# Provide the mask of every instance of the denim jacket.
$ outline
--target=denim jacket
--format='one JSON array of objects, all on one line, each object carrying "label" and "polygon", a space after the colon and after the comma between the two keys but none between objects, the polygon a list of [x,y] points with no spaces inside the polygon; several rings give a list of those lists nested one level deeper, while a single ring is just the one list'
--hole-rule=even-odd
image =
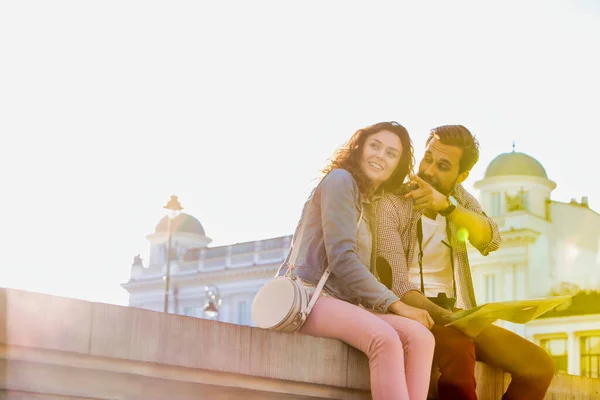
[{"label": "denim jacket", "polygon": [[[296,243],[299,229],[304,219],[306,224],[302,238],[296,245],[300,246],[292,274],[314,285],[317,284],[326,268],[330,266],[331,274],[325,285],[325,290],[336,298],[383,313],[387,311],[388,307],[399,298],[376,278],[370,269],[372,257],[371,236],[369,225],[369,213],[365,213],[365,223],[359,223],[363,201],[358,186],[350,173],[343,169],[333,169],[315,188],[303,208],[301,218],[291,243]],[[280,273],[284,273],[287,269],[291,253],[290,249]]]}]

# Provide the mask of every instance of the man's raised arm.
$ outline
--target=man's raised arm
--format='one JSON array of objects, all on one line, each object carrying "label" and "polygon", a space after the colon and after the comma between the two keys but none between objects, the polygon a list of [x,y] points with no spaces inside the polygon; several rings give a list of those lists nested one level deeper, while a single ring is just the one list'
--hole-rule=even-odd
[{"label": "man's raised arm", "polygon": [[499,233],[499,228],[493,219],[485,214],[480,204],[471,194],[466,191],[462,185],[458,185],[455,192],[457,197],[461,203],[448,217],[449,220],[460,228],[466,229],[468,233],[468,240],[482,255],[487,256],[489,253],[498,249],[501,242],[501,237]]}]

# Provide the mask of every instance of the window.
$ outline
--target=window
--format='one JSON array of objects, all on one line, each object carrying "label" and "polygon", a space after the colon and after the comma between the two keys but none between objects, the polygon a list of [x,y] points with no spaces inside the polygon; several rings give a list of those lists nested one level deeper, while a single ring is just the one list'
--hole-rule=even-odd
[{"label": "window", "polygon": [[502,214],[502,200],[501,193],[499,192],[492,192],[491,195],[491,216],[498,216]]},{"label": "window", "polygon": [[523,204],[524,210],[529,210],[529,191],[521,191],[523,200]]},{"label": "window", "polygon": [[496,298],[495,288],[496,289],[495,275],[486,275],[485,278],[485,302],[487,303],[494,302]]},{"label": "window", "polygon": [[599,369],[600,371],[600,334],[593,336],[585,336],[580,338],[580,375],[594,378],[600,378]]},{"label": "window", "polygon": [[206,249],[205,258],[208,259],[226,257],[228,253],[228,246],[223,246],[219,247],[209,248]]},{"label": "window", "polygon": [[249,325],[249,315],[247,301],[243,300],[244,301],[240,301],[236,304],[238,305],[237,320],[238,324],[243,325]]},{"label": "window", "polygon": [[568,362],[567,341],[567,337],[560,337],[558,338],[554,338],[542,339],[540,342],[540,346],[553,358],[555,365],[555,372],[566,373],[568,372]]},{"label": "window", "polygon": [[166,256],[167,252],[167,248],[166,244],[161,244],[159,245],[158,246],[158,263],[161,264],[165,262],[166,262],[167,257]]},{"label": "window", "polygon": [[189,262],[196,261],[200,260],[200,249],[190,249],[184,252],[183,259],[185,262]]},{"label": "window", "polygon": [[521,189],[514,195],[505,194],[506,206],[506,212],[520,211],[524,211],[528,210],[529,202],[529,194],[526,190]]}]

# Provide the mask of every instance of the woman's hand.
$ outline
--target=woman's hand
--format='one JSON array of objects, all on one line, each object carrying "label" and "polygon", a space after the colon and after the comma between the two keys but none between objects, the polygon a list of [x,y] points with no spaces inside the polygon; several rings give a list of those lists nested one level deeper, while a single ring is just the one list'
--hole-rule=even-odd
[{"label": "woman's hand", "polygon": [[397,315],[412,319],[422,324],[430,330],[434,324],[433,320],[429,313],[425,310],[407,305],[401,301],[396,301],[390,305],[388,311]]}]

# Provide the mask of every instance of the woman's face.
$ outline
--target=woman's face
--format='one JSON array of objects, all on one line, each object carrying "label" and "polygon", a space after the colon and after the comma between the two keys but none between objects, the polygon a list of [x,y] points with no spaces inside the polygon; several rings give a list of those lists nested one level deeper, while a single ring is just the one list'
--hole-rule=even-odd
[{"label": "woman's face", "polygon": [[362,153],[361,168],[367,178],[371,181],[376,189],[380,184],[389,179],[399,163],[402,152],[402,145],[399,137],[395,134],[387,130],[383,130],[371,135],[366,139]]}]

